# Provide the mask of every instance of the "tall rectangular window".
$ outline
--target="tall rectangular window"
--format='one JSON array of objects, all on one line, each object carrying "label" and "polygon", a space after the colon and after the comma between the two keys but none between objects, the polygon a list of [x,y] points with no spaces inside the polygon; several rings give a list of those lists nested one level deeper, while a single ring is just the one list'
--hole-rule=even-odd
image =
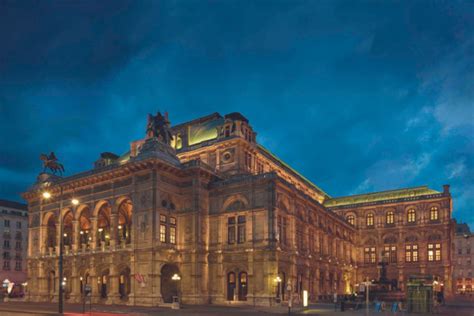
[{"label": "tall rectangular window", "polygon": [[4,227],[10,227],[10,221],[8,220],[4,220]]},{"label": "tall rectangular window", "polygon": [[408,262],[418,262],[418,245],[414,244],[410,244],[405,246],[405,261]]},{"label": "tall rectangular window", "polygon": [[17,229],[21,229],[21,222],[17,221],[16,223],[16,227]]},{"label": "tall rectangular window", "polygon": [[285,217],[279,215],[277,220],[279,239],[281,244],[286,245],[286,241],[287,221]]},{"label": "tall rectangular window", "polygon": [[368,247],[364,248],[364,263],[376,263],[376,248],[374,247]]},{"label": "tall rectangular window", "polygon": [[436,244],[431,243],[429,244],[428,245],[428,261],[441,261],[441,244],[439,243],[434,243]]},{"label": "tall rectangular window", "polygon": [[169,242],[172,244],[176,244],[176,218],[174,217],[169,217],[169,233],[170,231]]},{"label": "tall rectangular window", "polygon": [[228,220],[228,244],[233,244],[237,241],[235,239],[236,231],[236,226],[235,217],[229,217]]},{"label": "tall rectangular window", "polygon": [[166,225],[167,217],[164,215],[160,215],[160,242],[165,243],[166,243],[167,228]]},{"label": "tall rectangular window", "polygon": [[396,263],[397,261],[397,257],[396,246],[392,245],[387,245],[389,246],[384,246],[384,255],[390,263]]},{"label": "tall rectangular window", "polygon": [[246,239],[246,231],[245,227],[246,223],[246,219],[245,216],[238,216],[238,234],[237,239],[238,243],[244,243]]}]

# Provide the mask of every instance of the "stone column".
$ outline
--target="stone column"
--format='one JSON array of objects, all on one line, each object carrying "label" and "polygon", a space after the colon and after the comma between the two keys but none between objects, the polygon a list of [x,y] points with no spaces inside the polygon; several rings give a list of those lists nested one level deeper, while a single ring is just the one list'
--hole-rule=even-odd
[{"label": "stone column", "polygon": [[92,226],[91,228],[90,235],[88,236],[92,237],[90,248],[94,250],[97,248],[97,232],[98,228],[97,217],[94,216],[90,218]]},{"label": "stone column", "polygon": [[107,283],[108,287],[108,291],[106,304],[115,304],[119,303],[120,298],[119,291],[119,279],[118,271],[115,265],[116,264],[110,264],[109,269],[109,275],[108,277],[109,279]]},{"label": "stone column", "polygon": [[73,228],[72,245],[72,249],[73,253],[76,253],[80,247],[80,243],[79,224],[79,220],[73,220],[72,222]]},{"label": "stone column", "polygon": [[[116,246],[119,242],[117,230],[118,224],[118,215],[113,213],[110,217],[111,224],[110,229],[110,246],[111,250],[114,250]],[[116,207],[117,206],[114,206],[114,210]]]},{"label": "stone column", "polygon": [[61,235],[61,227],[59,223],[56,223],[56,232],[57,238],[55,250],[57,256],[58,255],[59,257],[59,248],[62,236]]},{"label": "stone column", "polygon": [[[71,280],[67,281],[72,283],[70,297],[71,295],[71,302],[79,303],[81,301],[80,282],[77,267],[77,261],[74,259],[72,263]],[[74,241],[73,247],[77,244]]]}]

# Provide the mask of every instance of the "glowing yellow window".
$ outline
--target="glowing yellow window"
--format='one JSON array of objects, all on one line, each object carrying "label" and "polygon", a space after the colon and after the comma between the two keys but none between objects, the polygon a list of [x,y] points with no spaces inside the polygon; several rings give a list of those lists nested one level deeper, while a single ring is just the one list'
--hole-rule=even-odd
[{"label": "glowing yellow window", "polygon": [[394,212],[390,211],[388,213],[387,211],[386,218],[386,224],[393,224],[394,222]]},{"label": "glowing yellow window", "polygon": [[439,212],[437,207],[432,207],[430,210],[430,219],[431,221],[435,221],[439,219]]}]

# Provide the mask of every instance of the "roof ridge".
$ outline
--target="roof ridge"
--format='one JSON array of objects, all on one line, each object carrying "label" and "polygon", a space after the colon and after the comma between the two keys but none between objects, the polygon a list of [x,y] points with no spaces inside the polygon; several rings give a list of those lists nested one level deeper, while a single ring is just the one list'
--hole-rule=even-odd
[{"label": "roof ridge", "polygon": [[[348,198],[361,196],[376,195],[384,193],[392,193],[400,191],[410,190],[423,189],[427,189],[431,190],[436,191],[436,190],[429,188],[428,185],[420,185],[422,186],[410,187],[395,189],[386,190],[373,192],[348,195],[336,197],[331,198],[331,200],[335,200],[344,198]],[[438,191],[437,191],[437,192],[441,193]]]}]

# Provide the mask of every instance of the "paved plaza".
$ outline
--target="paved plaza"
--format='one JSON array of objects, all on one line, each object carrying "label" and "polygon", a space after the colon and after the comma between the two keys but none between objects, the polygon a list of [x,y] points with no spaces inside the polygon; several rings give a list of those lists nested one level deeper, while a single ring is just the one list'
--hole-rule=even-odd
[{"label": "paved plaza", "polygon": [[[288,315],[288,307],[275,307],[267,308],[263,307],[241,306],[192,305],[184,306],[179,310],[175,310],[165,307],[132,307],[115,305],[109,306],[99,305],[101,306],[93,306],[90,311],[88,306],[84,315],[114,316],[112,315],[133,315],[137,316],[144,315],[224,315],[228,316],[237,315]],[[43,303],[9,302],[0,303],[0,315],[5,316],[14,316],[23,315],[28,316],[37,315],[41,316],[50,315],[57,315],[57,304]],[[353,310],[339,311],[335,312],[333,304],[314,304],[305,309],[299,307],[293,308],[290,315],[323,315],[332,316],[336,315],[340,316],[345,315],[382,315],[386,316],[393,315],[409,315],[404,312],[393,313],[388,311],[382,312],[376,312],[372,309],[367,313],[365,309],[355,311]],[[442,307],[438,311],[432,314],[440,315],[461,316],[474,316],[474,303],[461,303],[463,304],[452,303]],[[71,316],[82,315],[83,306],[78,304],[67,304],[65,307],[65,315]],[[408,314],[411,315],[423,316],[423,314]]]}]

